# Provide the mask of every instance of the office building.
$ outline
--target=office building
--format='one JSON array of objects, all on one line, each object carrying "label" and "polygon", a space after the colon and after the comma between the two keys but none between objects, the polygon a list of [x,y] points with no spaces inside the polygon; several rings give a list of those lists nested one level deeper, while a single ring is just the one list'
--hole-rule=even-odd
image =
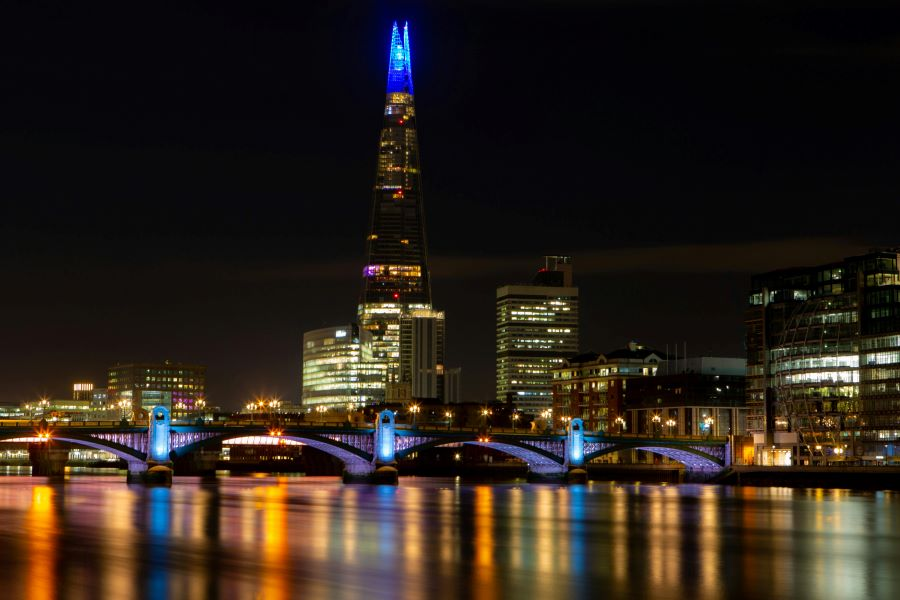
[{"label": "office building", "polygon": [[746,317],[748,364],[747,401],[751,411],[748,427],[754,435],[757,464],[819,464],[838,461],[876,462],[893,459],[900,443],[900,272],[898,268],[898,248],[847,258],[838,262],[812,267],[793,268],[752,276]]},{"label": "office building", "polygon": [[303,374],[301,408],[307,410],[318,407],[346,409],[381,403],[384,398],[384,364],[372,361],[372,334],[354,323],[324,328],[304,333],[303,339]]},{"label": "office building", "polygon": [[132,415],[137,415],[159,404],[169,409],[192,410],[199,409],[205,402],[206,378],[206,367],[204,366],[166,361],[162,363],[140,363],[120,364],[109,368],[107,391],[108,401],[125,411],[130,410]]},{"label": "office building", "polygon": [[90,404],[93,400],[93,395],[94,387],[93,383],[85,382],[78,382],[73,384],[73,392],[72,399],[76,401],[86,401]]},{"label": "office building", "polygon": [[572,259],[567,256],[546,256],[544,265],[535,276],[530,285],[506,285],[498,288],[496,294],[496,398],[498,402],[511,402],[522,412],[535,415],[552,407],[552,369],[561,366],[566,359],[578,353],[578,288],[574,286],[572,278]]},{"label": "office building", "polygon": [[403,384],[401,380],[401,317],[414,311],[432,309],[428,265],[418,141],[417,136],[408,24],[401,33],[395,21],[393,26],[389,58],[386,99],[379,145],[370,228],[366,238],[367,260],[363,270],[363,289],[358,311],[359,325],[372,335],[373,361],[383,364],[388,388],[395,389]]},{"label": "office building", "polygon": [[429,309],[418,309],[403,314],[400,319],[401,357],[400,383],[409,387],[409,397],[415,400],[434,400],[442,397],[444,378],[444,365],[445,321],[443,312]]}]

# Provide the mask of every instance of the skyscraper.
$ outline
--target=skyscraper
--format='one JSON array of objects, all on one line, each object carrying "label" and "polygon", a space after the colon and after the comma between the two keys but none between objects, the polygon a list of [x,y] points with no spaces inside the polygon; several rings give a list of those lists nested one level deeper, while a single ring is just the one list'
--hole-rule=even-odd
[{"label": "skyscraper", "polygon": [[496,309],[497,369],[496,399],[501,402],[511,400],[522,412],[537,414],[552,406],[552,378],[551,369],[562,365],[564,360],[578,354],[578,288],[573,285],[571,256],[546,256],[544,265],[535,276],[531,285],[506,285],[498,288]]},{"label": "skyscraper", "polygon": [[380,137],[370,228],[367,234],[367,260],[363,270],[363,289],[358,311],[359,324],[372,335],[373,360],[385,364],[387,386],[400,383],[401,346],[400,324],[401,315],[417,310],[431,308],[431,294],[427,258],[424,216],[411,66],[408,25],[404,25],[402,36],[395,21],[392,31],[383,124]]}]

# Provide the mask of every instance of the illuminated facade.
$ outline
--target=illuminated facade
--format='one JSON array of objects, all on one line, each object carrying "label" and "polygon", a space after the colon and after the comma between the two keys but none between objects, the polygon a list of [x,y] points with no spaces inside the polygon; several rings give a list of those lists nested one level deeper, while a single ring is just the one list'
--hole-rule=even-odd
[{"label": "illuminated facade", "polygon": [[402,37],[398,26],[394,22],[390,48],[386,100],[379,146],[370,229],[367,234],[367,262],[363,269],[363,289],[358,311],[359,324],[372,335],[373,361],[383,364],[388,386],[401,384],[401,316],[416,310],[431,308],[431,294],[427,261],[424,215],[412,78],[408,25],[403,26]]},{"label": "illuminated facade", "polygon": [[875,252],[816,267],[791,269],[753,276],[747,315],[748,380],[747,400],[751,410],[749,428],[754,433],[757,464],[820,463],[851,460],[875,461],[892,459],[900,442],[900,275],[897,249]]},{"label": "illuminated facade", "polygon": [[324,328],[304,333],[303,341],[303,359],[302,408],[307,409],[317,406],[332,408],[360,407],[381,402],[384,394],[384,364],[372,360],[372,337],[370,332],[353,323],[346,325]]},{"label": "illuminated facade", "polygon": [[570,257],[547,256],[543,267],[535,277],[531,285],[509,285],[498,287],[496,297],[496,399],[500,402],[511,400],[523,413],[536,414],[552,407],[552,369],[561,366],[566,359],[578,353],[578,288],[572,284],[572,266]]},{"label": "illuminated facade", "polygon": [[108,369],[107,401],[114,405],[125,404],[132,413],[150,409],[159,405],[170,409],[182,406],[187,410],[195,409],[197,401],[205,398],[206,366],[177,363],[166,361],[162,363],[135,363],[115,366]]},{"label": "illuminated facade", "polygon": [[581,418],[589,431],[614,431],[613,423],[617,417],[624,417],[626,406],[626,392],[628,380],[656,376],[660,362],[666,359],[665,354],[631,342],[626,348],[603,354],[589,352],[566,359],[559,365],[551,369],[552,384],[553,416],[554,425],[558,426],[563,418]]}]

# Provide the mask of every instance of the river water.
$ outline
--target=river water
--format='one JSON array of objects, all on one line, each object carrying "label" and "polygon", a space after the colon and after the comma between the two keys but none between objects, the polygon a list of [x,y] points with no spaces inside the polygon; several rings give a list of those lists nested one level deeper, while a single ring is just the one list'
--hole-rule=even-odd
[{"label": "river water", "polygon": [[900,598],[900,494],[887,492],[600,483],[569,487],[545,484],[468,484],[453,480],[403,478],[398,486],[343,485],[335,478],[230,477],[211,483],[179,477],[171,488],[128,486],[121,477],[75,476],[62,484],[25,476],[0,477],[0,564],[3,568],[1,598],[174,598],[369,598],[524,598],[528,600],[555,598]]}]

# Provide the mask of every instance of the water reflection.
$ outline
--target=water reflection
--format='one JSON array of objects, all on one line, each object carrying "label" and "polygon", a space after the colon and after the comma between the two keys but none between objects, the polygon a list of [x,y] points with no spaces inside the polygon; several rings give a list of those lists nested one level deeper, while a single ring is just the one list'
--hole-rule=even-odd
[{"label": "water reflection", "polygon": [[463,485],[455,481],[404,480],[399,487],[344,486],[332,479],[223,479],[210,486],[191,479],[178,480],[171,489],[134,487],[109,478],[76,478],[64,484],[45,485],[38,478],[0,478],[0,559],[5,567],[4,597],[45,598],[141,597],[146,598],[415,598],[589,597],[601,590],[610,597],[656,598],[789,597],[893,597],[900,593],[900,575],[895,567],[900,557],[900,501],[897,494],[702,486],[645,486],[596,483],[580,487],[541,485]]}]

